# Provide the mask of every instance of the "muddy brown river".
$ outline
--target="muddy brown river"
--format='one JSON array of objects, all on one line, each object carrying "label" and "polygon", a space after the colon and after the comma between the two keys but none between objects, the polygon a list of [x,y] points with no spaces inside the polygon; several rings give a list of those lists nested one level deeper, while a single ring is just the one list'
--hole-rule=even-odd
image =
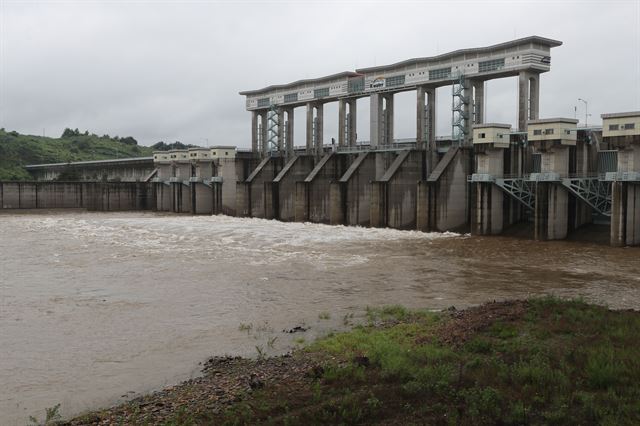
[{"label": "muddy brown river", "polygon": [[[581,298],[618,308],[640,308],[640,250],[574,242],[540,243],[519,239],[331,226],[224,217],[198,217],[134,213],[43,212],[31,213],[0,213],[0,425],[24,425],[31,414],[42,418],[45,408],[60,403],[62,414],[68,416],[115,403],[199,374],[198,363],[213,355],[256,355],[258,348],[273,354],[288,351],[296,337],[308,340],[344,326],[345,315],[361,315],[366,306],[400,304],[415,308],[440,309],[452,306],[463,307],[488,301],[548,294]],[[281,331],[299,325],[311,328],[307,332],[293,335]]]}]

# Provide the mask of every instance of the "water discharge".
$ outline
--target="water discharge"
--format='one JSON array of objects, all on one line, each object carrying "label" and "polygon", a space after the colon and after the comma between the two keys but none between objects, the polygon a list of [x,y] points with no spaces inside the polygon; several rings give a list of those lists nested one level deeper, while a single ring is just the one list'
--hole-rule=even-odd
[{"label": "water discharge", "polygon": [[[256,346],[266,349],[268,338],[278,337],[273,352],[285,351],[293,337],[280,331],[303,323],[311,327],[307,339],[341,327],[344,315],[361,312],[368,305],[400,304],[412,307],[439,309],[451,306],[462,307],[487,301],[546,294],[577,296],[617,308],[640,308],[640,248],[621,249],[574,242],[539,243],[525,240],[333,226],[223,217],[197,217],[133,213],[112,214],[43,212],[31,214],[0,214],[0,425],[24,424],[28,416],[61,402],[65,416],[114,403],[127,397],[169,385],[198,373],[198,363],[208,356],[225,354],[256,355]],[[239,324],[252,325],[249,332],[239,330]],[[330,313],[330,320],[318,318],[322,312]]]}]

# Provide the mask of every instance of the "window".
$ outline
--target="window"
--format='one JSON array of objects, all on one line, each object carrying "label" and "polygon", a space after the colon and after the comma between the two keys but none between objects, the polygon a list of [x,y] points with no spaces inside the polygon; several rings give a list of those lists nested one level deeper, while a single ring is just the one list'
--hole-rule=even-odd
[{"label": "window", "polygon": [[364,77],[361,77],[357,78],[349,79],[348,84],[348,89],[349,93],[358,92],[364,91]]},{"label": "window", "polygon": [[535,129],[533,132],[534,135],[542,135],[542,130],[540,129]]},{"label": "window", "polygon": [[450,76],[451,72],[451,67],[447,67],[449,68],[444,68],[440,69],[432,70],[429,71],[429,80],[434,80],[447,78]]},{"label": "window", "polygon": [[619,125],[617,124],[611,124],[613,125],[609,125],[609,131],[615,131],[619,130]]},{"label": "window", "polygon": [[545,129],[545,135],[553,135],[554,133],[554,129],[550,128],[551,129]]},{"label": "window", "polygon": [[257,100],[257,106],[260,107],[265,107],[270,105],[270,99],[268,98],[262,98]]},{"label": "window", "polygon": [[387,87],[400,86],[405,84],[405,75],[401,75],[399,76],[395,76],[389,77],[385,79],[386,85]]},{"label": "window", "polygon": [[486,138],[486,134],[484,133],[480,133],[479,136],[479,138],[483,139]]},{"label": "window", "polygon": [[225,152],[225,156],[228,156],[228,152]]},{"label": "window", "polygon": [[627,130],[635,129],[635,123],[628,123],[624,124],[624,129]]},{"label": "window", "polygon": [[327,87],[328,88],[315,89],[314,92],[314,97],[317,98],[328,96],[329,96],[329,88]]},{"label": "window", "polygon": [[502,59],[497,59],[479,62],[479,72],[487,72],[496,70],[500,69],[504,67],[505,62],[504,58],[500,58]]},{"label": "window", "polygon": [[294,93],[290,94],[285,94],[284,97],[284,102],[296,102],[298,99],[298,95],[297,93]]}]

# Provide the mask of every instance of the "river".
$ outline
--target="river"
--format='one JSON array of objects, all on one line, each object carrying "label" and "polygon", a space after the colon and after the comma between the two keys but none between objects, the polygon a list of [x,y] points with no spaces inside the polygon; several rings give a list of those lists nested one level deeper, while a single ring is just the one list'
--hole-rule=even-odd
[{"label": "river", "polygon": [[[29,415],[43,416],[44,408],[60,403],[65,417],[104,406],[198,375],[199,363],[212,355],[256,355],[258,349],[277,354],[288,350],[294,338],[310,339],[344,326],[345,316],[361,315],[366,306],[400,304],[413,308],[441,309],[453,306],[459,308],[487,301],[550,294],[566,297],[579,297],[615,308],[640,308],[640,250],[574,242],[537,242],[519,239],[319,225],[215,216],[182,216],[147,213],[93,213],[69,212],[0,213],[0,425],[24,425]],[[305,333],[292,335],[281,331],[299,325],[311,328]]]}]

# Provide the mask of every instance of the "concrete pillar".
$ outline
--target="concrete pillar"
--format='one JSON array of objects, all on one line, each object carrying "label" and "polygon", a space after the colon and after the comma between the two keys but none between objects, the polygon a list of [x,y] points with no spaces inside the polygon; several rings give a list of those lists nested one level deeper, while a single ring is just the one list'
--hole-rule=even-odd
[{"label": "concrete pillar", "polygon": [[387,145],[394,143],[394,96],[392,93],[384,96],[385,101],[384,116],[384,143]]},{"label": "concrete pillar", "polygon": [[314,107],[312,103],[307,103],[306,108],[306,152],[310,155],[313,151],[313,137],[314,111]]},{"label": "concrete pillar", "polygon": [[323,104],[320,103],[316,105],[315,133],[316,155],[321,157],[323,154]]},{"label": "concrete pillar", "polygon": [[417,97],[416,112],[416,121],[417,125],[416,130],[416,149],[421,150],[425,149],[426,137],[426,107],[425,103],[426,97],[425,88],[422,86],[418,86],[416,90]]},{"label": "concrete pillar", "polygon": [[346,116],[347,101],[344,99],[339,99],[339,106],[338,111],[339,115],[338,120],[338,146],[341,147],[345,146],[347,137],[346,132],[347,127]]},{"label": "concrete pillar", "polygon": [[347,115],[348,129],[348,139],[347,144],[352,147],[357,145],[357,99],[351,99],[348,103],[349,107],[349,111]]},{"label": "concrete pillar", "polygon": [[286,143],[286,152],[288,157],[293,156],[294,152],[294,108],[290,108],[286,110],[287,114],[286,129],[285,137]]},{"label": "concrete pillar", "polygon": [[382,145],[383,139],[383,98],[381,94],[377,93],[370,94],[370,141],[371,147],[376,147]]},{"label": "concrete pillar", "polygon": [[479,81],[473,80],[472,85],[474,94],[473,101],[474,110],[473,119],[473,124],[479,124],[484,123],[484,81]]},{"label": "concrete pillar", "polygon": [[251,131],[251,143],[252,151],[254,154],[258,153],[258,112],[256,111],[252,111],[251,114],[252,114]]},{"label": "concrete pillar", "polygon": [[429,151],[437,152],[436,139],[436,88],[426,88],[427,100],[427,120],[426,124],[427,128],[427,142]]},{"label": "concrete pillar", "polygon": [[518,131],[527,131],[527,121],[530,120],[539,118],[539,74],[523,71],[519,73],[518,100]]},{"label": "concrete pillar", "polygon": [[268,154],[268,111],[264,111],[260,113],[261,117],[261,136],[262,152],[263,156],[267,156]]},{"label": "concrete pillar", "polygon": [[278,108],[277,111],[278,116],[277,117],[277,140],[278,148],[277,146],[279,152],[283,152],[285,149],[284,143],[285,133],[285,112],[284,108]]},{"label": "concrete pillar", "polygon": [[[488,182],[478,182],[471,185],[472,197],[471,232],[476,235],[493,235],[502,233],[504,225],[504,219],[503,215],[504,207],[504,198],[503,193],[495,184]],[[504,173],[504,161],[505,149],[490,147],[483,144],[474,144],[475,154],[475,173],[491,175],[495,177],[502,177]]]},{"label": "concrete pillar", "polygon": [[530,85],[529,88],[529,99],[530,97],[529,106],[529,119],[533,120],[535,119],[539,119],[539,80],[540,74],[532,74],[529,78]]},{"label": "concrete pillar", "polygon": [[611,245],[620,247],[625,246],[640,245],[640,184],[629,182],[612,182],[612,204],[611,227]]}]

